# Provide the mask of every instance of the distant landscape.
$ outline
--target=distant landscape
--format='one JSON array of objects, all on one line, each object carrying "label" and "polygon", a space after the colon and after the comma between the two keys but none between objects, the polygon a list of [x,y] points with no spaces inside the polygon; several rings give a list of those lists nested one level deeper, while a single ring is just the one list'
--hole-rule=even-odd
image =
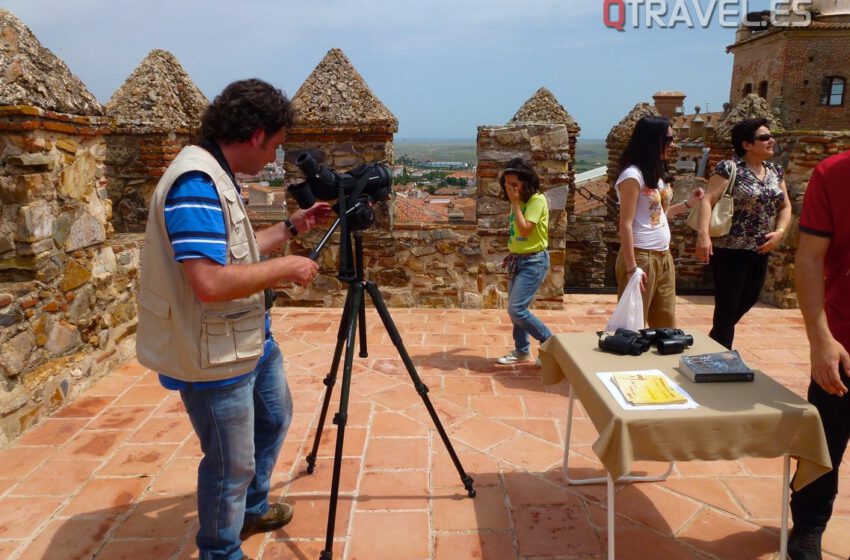
[{"label": "distant landscape", "polygon": [[[475,165],[477,160],[475,139],[394,139],[396,160],[404,156],[414,160],[429,161],[449,161],[466,162],[471,166]],[[577,146],[576,161],[576,171],[580,173],[607,163],[607,152],[604,141],[600,139],[579,139]]]}]

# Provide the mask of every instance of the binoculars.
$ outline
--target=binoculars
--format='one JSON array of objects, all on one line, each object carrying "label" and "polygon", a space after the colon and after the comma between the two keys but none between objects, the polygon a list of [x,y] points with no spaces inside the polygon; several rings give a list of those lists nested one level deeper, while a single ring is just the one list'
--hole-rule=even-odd
[{"label": "binoculars", "polygon": [[655,346],[659,354],[668,355],[682,352],[693,344],[693,337],[679,329],[669,328],[643,329],[638,332],[620,328],[613,333],[600,332],[598,346],[603,351],[621,355],[639,355],[647,351],[650,347]]}]

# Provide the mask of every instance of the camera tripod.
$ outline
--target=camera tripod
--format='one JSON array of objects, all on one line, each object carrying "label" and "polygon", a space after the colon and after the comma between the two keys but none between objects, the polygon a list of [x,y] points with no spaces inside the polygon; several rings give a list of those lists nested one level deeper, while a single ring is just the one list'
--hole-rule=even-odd
[{"label": "camera tripod", "polygon": [[[421,380],[399,334],[376,284],[363,279],[363,251],[361,231],[353,231],[355,249],[354,260],[355,270],[352,278],[351,271],[340,270],[340,279],[349,284],[330,371],[323,382],[326,387],[321,413],[311,453],[307,457],[307,473],[312,474],[314,470],[321,436],[325,422],[342,355],[345,349],[339,409],[332,421],[338,426],[335,449],[325,548],[320,555],[320,560],[331,560],[345,430],[347,422],[349,396],[356,335],[359,321],[360,337],[360,357],[367,357],[365,301],[365,293],[369,295],[393,343],[396,347],[417,392],[421,397],[438,432],[456,468],[469,497],[474,497],[473,479],[466,473],[428,396],[429,389]],[[340,246],[341,258],[344,250],[350,257],[351,246],[344,226]],[[328,238],[329,233],[320,245],[319,252]],[[311,256],[318,255],[316,250]]]}]

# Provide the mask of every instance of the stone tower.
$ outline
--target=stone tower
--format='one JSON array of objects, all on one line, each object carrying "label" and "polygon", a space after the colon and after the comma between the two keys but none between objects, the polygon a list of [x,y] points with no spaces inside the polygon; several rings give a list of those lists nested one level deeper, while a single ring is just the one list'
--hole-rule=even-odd
[{"label": "stone tower", "polygon": [[0,71],[4,77],[0,88],[0,296],[0,446],[48,414],[128,355],[120,341],[130,334],[135,323],[135,281],[138,271],[139,243],[111,236],[111,204],[106,194],[104,172],[105,137],[111,126],[96,99],[62,61],[41,45],[31,31],[9,11],[0,9]]},{"label": "stone tower", "polygon": [[[794,6],[796,10],[812,9],[812,19],[806,26],[775,26],[763,15],[764,27],[752,28],[742,26],[737,32],[735,42],[726,49],[734,56],[729,102],[734,105],[753,92],[766,99],[770,108],[788,130],[824,130],[841,131],[850,130],[850,91],[847,86],[850,79],[847,62],[850,57],[850,3],[846,0],[815,0],[808,5],[801,4]],[[791,22],[801,16],[791,16]]]},{"label": "stone tower", "polygon": [[292,100],[296,113],[296,123],[288,133],[284,147],[287,153],[287,172],[301,177],[300,170],[292,164],[296,155],[305,150],[313,151],[320,163],[333,167],[336,171],[345,171],[363,162],[393,161],[392,138],[398,127],[398,120],[371,90],[341,49],[334,48],[329,51],[297,91]]},{"label": "stone tower", "polygon": [[[305,176],[293,162],[302,152],[309,152],[321,164],[343,173],[363,163],[393,163],[393,135],[398,129],[398,120],[372,91],[341,49],[334,48],[329,51],[300,87],[292,99],[296,114],[296,123],[287,133],[284,145],[287,183],[291,184],[303,180]],[[305,290],[294,289],[290,286],[280,286],[278,291],[293,302],[302,305],[341,303],[344,292],[336,279],[338,243],[328,247],[322,254],[320,278]],[[292,243],[294,250],[306,252],[317,244],[324,228],[319,227],[316,231]],[[381,203],[375,206],[379,226],[387,226],[391,221],[388,203]]]},{"label": "stone tower", "polygon": [[148,202],[155,186],[169,164],[184,146],[190,143],[198,131],[202,114],[208,105],[207,99],[194,83],[174,55],[164,50],[152,50],[106,104],[106,113],[114,119],[115,131],[108,137],[106,161],[109,184],[109,195],[114,207],[113,223],[117,231],[143,231],[146,221]]},{"label": "stone tower", "polygon": [[477,206],[477,229],[481,244],[481,253],[486,265],[479,268],[478,284],[481,292],[482,308],[500,308],[507,293],[507,278],[505,272],[494,265],[507,255],[507,227],[510,208],[508,202],[502,198],[498,177],[499,172],[512,157],[522,157],[531,163],[539,174],[542,190],[547,193],[550,209],[549,232],[551,264],[549,274],[538,292],[535,305],[539,307],[562,308],[565,251],[566,201],[574,180],[573,156],[575,151],[575,136],[580,130],[579,126],[548,89],[541,88],[525,102],[505,126],[482,126],[478,127]]}]

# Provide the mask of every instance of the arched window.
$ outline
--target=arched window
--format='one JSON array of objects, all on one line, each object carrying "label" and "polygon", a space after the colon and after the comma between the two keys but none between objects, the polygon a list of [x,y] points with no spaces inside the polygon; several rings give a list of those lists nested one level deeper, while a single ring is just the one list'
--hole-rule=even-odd
[{"label": "arched window", "polygon": [[836,76],[830,76],[823,79],[822,89],[820,99],[820,104],[828,106],[839,106],[843,105],[845,86],[846,83],[844,78]]},{"label": "arched window", "polygon": [[767,99],[768,86],[768,82],[766,81],[762,81],[759,85],[759,94],[762,98]]},{"label": "arched window", "polygon": [[744,85],[743,94],[743,96],[746,96],[752,93],[753,89],[753,85],[750,83],[748,83]]}]

